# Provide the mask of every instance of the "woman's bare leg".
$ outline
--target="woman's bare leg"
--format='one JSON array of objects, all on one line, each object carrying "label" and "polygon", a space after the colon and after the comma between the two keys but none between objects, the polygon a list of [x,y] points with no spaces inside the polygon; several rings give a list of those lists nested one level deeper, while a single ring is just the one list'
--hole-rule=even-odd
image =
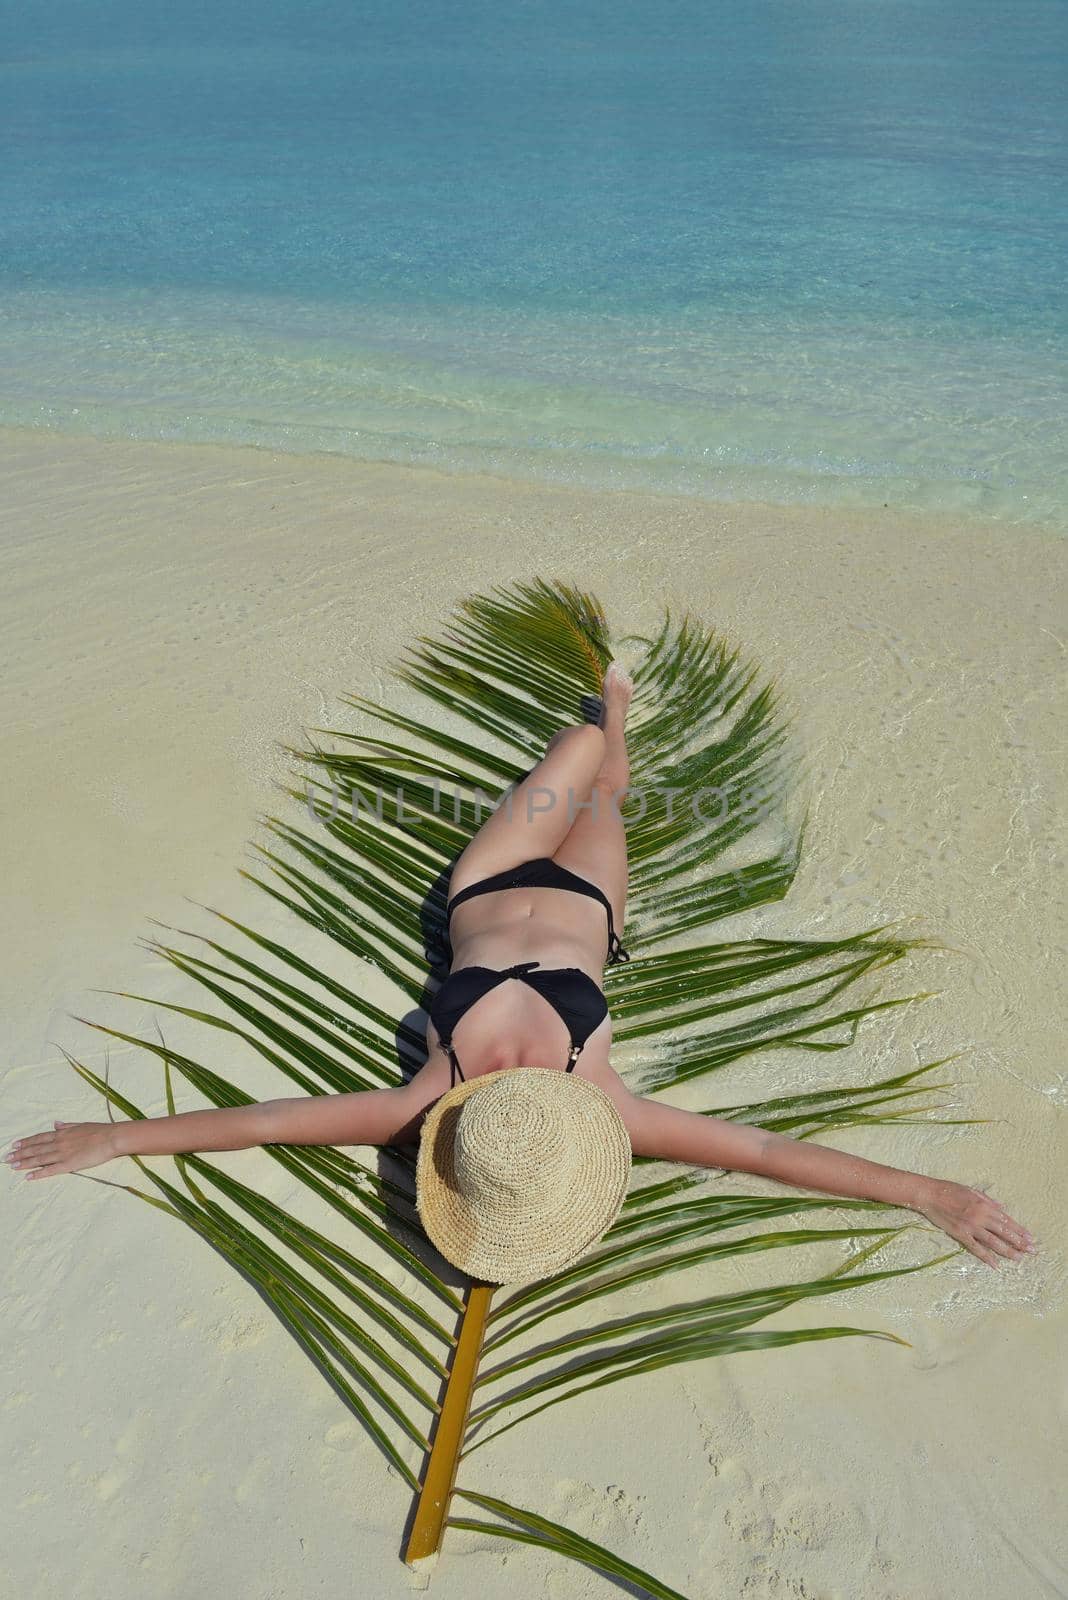
[{"label": "woman's bare leg", "polygon": [[612,662],[605,674],[602,694],[604,705],[601,720],[605,741],[604,758],[594,778],[589,806],[579,812],[570,830],[554,854],[555,861],[595,883],[605,892],[611,904],[616,931],[621,932],[624,924],[628,874],[626,830],[618,807],[629,784],[630,769],[625,732],[626,717],[634,685],[619,663]]},{"label": "woman's bare leg", "polygon": [[450,896],[477,880],[505,870],[533,857],[553,856],[570,831],[580,803],[588,800],[606,755],[607,733],[594,725],[582,724],[562,728],[549,739],[544,756],[504,798],[482,825],[457,860],[450,879]]}]

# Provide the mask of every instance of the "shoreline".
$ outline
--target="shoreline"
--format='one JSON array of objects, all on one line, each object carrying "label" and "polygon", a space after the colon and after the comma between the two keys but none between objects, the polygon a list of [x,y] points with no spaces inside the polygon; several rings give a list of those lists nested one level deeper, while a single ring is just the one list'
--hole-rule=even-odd
[{"label": "shoreline", "polygon": [[[1063,1408],[1055,1362],[1068,1322],[1058,1224],[1065,1211],[1063,1034],[1068,1011],[1052,955],[1068,934],[1058,885],[1067,762],[1056,701],[1066,659],[1064,538],[1035,526],[579,488],[222,444],[142,443],[1,427],[0,468],[6,514],[1,694],[13,782],[4,791],[5,877],[17,932],[4,972],[5,1134],[17,1138],[62,1119],[101,1120],[104,1102],[64,1062],[58,1044],[102,1072],[105,1052],[77,1015],[149,1036],[154,1011],[103,992],[120,989],[196,1006],[206,993],[134,944],[164,924],[218,933],[204,903],[272,934],[294,935],[293,919],[237,875],[261,813],[295,814],[274,785],[292,772],[278,747],[313,727],[373,729],[338,697],[351,691],[423,719],[439,715],[388,670],[421,634],[438,639],[463,596],[534,576],[566,578],[598,595],[617,640],[691,609],[780,685],[805,751],[812,813],[800,870],[788,896],[745,917],[745,936],[831,936],[898,916],[918,919],[956,950],[917,958],[893,992],[940,991],[862,1033],[848,1059],[865,1081],[957,1050],[953,1115],[992,1119],[981,1126],[854,1129],[834,1141],[875,1159],[989,1187],[1041,1242],[1036,1260],[998,1272],[957,1260],[781,1319],[892,1330],[912,1347],[854,1338],[673,1368],[592,1395],[473,1455],[468,1484],[557,1518],[690,1593],[884,1600],[1054,1591],[1068,1566],[1057,1499],[1066,1459],[1049,1412]],[[63,1582],[124,1600],[222,1582],[237,1596],[346,1585],[358,1558],[369,1594],[403,1596],[419,1584],[397,1555],[411,1497],[355,1419],[238,1274],[191,1233],[139,1202],[72,1176],[8,1195],[13,1254],[4,1355],[20,1533],[0,1562],[28,1600]],[[431,1584],[442,1600],[479,1588],[494,1600],[540,1581],[576,1597],[617,1592],[600,1574],[509,1542],[453,1529]],[[708,1106],[831,1076],[821,1061],[768,1051],[695,1088],[690,1105]],[[158,1062],[111,1046],[112,1079],[152,1115],[166,1110]],[[218,1057],[251,1094],[280,1093],[274,1072]],[[255,1150],[218,1156],[224,1170],[257,1182],[270,1158]],[[129,1160],[95,1171],[115,1183],[141,1182]],[[740,1288],[768,1267],[740,1262],[725,1277]],[[31,1552],[49,1549],[54,1569],[46,1580]],[[169,1044],[182,1020],[160,1012]],[[726,1281],[701,1271],[686,1290]],[[711,938],[743,936],[719,922]]]},{"label": "shoreline", "polygon": [[627,496],[668,501],[742,514],[755,512],[817,518],[882,518],[883,512],[903,523],[973,533],[996,532],[1060,540],[1068,537],[1068,518],[1050,514],[1033,520],[990,517],[967,508],[944,510],[911,509],[884,504],[765,500],[758,496],[725,498],[648,484],[596,485],[534,473],[524,476],[490,467],[395,461],[385,457],[362,457],[325,449],[283,450],[271,444],[211,440],[145,439],[83,431],[75,432],[0,422],[0,447],[5,453],[39,437],[79,445],[215,452],[249,452],[276,462],[342,463],[353,468],[433,475],[447,482],[485,482],[516,491],[543,490],[549,493],[585,496]]}]

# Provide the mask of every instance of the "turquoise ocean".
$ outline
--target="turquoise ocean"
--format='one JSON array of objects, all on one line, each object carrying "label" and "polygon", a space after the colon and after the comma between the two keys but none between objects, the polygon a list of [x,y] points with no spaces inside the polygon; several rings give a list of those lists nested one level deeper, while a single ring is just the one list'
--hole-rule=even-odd
[{"label": "turquoise ocean", "polygon": [[62,0],[7,10],[0,75],[0,424],[131,439],[240,443],[599,487],[644,488],[716,499],[924,511],[1068,529],[1068,0],[516,0],[380,4],[215,0]]}]

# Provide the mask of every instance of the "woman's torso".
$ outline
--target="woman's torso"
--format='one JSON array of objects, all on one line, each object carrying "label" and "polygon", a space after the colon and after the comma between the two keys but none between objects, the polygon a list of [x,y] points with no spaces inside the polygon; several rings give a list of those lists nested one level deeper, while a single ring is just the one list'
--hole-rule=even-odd
[{"label": "woman's torso", "polygon": [[[527,961],[537,961],[542,969],[578,968],[603,992],[606,939],[605,910],[597,900],[557,888],[520,887],[475,897],[456,907],[450,921],[452,955],[450,974],[471,966],[501,969]],[[523,1065],[566,1068],[570,1043],[569,1027],[545,997],[520,979],[503,981],[480,998],[456,1025],[453,1041],[467,1079],[495,1070]],[[586,1041],[578,1062],[591,1069],[608,1063],[612,1021],[607,1015]],[[432,1021],[427,1025],[428,1063],[446,1058]]]}]

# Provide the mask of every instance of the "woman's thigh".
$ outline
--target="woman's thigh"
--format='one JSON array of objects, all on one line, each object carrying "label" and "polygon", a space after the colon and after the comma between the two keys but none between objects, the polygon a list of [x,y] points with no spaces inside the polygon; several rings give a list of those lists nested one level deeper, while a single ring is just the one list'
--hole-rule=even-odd
[{"label": "woman's thigh", "polygon": [[592,725],[578,725],[562,730],[540,762],[501,801],[457,859],[450,880],[450,896],[473,883],[536,857],[553,856],[581,813],[576,807],[588,798],[604,756],[605,740],[602,730]]},{"label": "woman's thigh", "polygon": [[561,865],[596,884],[607,896],[612,907],[616,932],[621,934],[624,925],[629,866],[625,825],[611,792],[601,784],[595,784],[589,799],[589,807],[577,813],[575,822],[554,854],[554,859]]}]

